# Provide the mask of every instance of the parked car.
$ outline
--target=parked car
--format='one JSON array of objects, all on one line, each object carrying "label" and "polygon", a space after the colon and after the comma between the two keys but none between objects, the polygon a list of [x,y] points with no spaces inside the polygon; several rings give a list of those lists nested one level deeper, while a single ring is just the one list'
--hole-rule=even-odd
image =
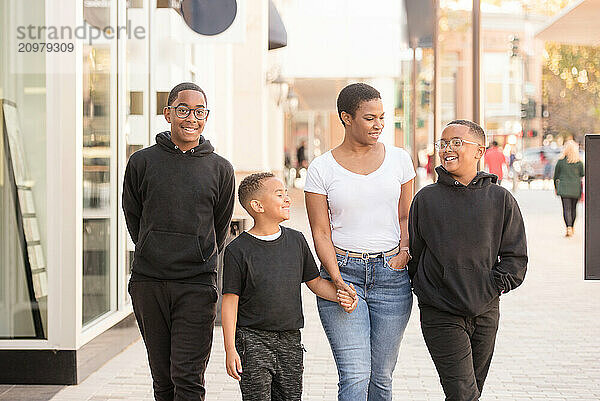
[{"label": "parked car", "polygon": [[[536,179],[544,179],[545,167],[544,162],[543,164],[541,155],[542,151],[550,164],[550,167],[546,170],[547,174],[546,178],[552,179],[553,177],[555,165],[562,153],[563,148],[555,147],[537,147],[525,149],[520,157],[517,158],[513,164],[513,170],[519,181],[525,181],[529,183]],[[583,162],[585,159],[585,152],[580,149],[580,157]]]},{"label": "parked car", "polygon": [[[534,148],[529,148],[524,150],[520,158],[518,158],[513,164],[513,169],[520,181],[530,182],[536,179],[544,179],[546,174],[546,178],[552,178],[554,167],[563,150],[561,148],[543,147],[536,147]],[[543,161],[542,157],[542,153],[550,165],[548,168]]]}]

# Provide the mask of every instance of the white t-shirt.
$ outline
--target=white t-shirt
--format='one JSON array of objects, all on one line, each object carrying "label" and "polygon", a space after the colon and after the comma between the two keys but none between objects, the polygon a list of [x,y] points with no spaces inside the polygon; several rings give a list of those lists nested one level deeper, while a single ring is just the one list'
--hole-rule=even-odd
[{"label": "white t-shirt", "polygon": [[357,252],[376,252],[387,251],[399,245],[401,233],[399,223],[398,208],[401,189],[401,185],[415,177],[415,171],[409,154],[402,148],[386,146],[384,161],[378,169],[367,175],[356,174],[342,167],[335,159],[330,151],[314,159],[309,166],[304,191],[327,195],[332,233],[332,242],[336,247]]},{"label": "white t-shirt", "polygon": [[246,231],[248,234],[258,239],[266,241],[273,241],[280,237],[282,233],[281,228],[280,226],[278,232],[274,234],[261,236],[253,234],[248,231]]}]

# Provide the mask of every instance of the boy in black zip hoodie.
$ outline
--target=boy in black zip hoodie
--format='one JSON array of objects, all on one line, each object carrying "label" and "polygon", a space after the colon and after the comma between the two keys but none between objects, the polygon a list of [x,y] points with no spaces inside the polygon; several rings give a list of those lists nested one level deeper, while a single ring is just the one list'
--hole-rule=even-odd
[{"label": "boy in black zip hoodie", "polygon": [[479,399],[492,357],[499,320],[499,296],[519,286],[524,278],[528,259],[524,225],[517,202],[507,190],[496,184],[497,179],[495,175],[477,171],[478,162],[485,153],[485,133],[479,125],[467,120],[454,120],[446,126],[439,141],[435,144],[440,154],[441,166],[437,167],[438,181],[424,188],[415,195],[409,217],[410,247],[412,258],[408,265],[414,291],[419,301],[422,333],[439,375],[447,400],[472,401]]},{"label": "boy in black zip hoodie", "polygon": [[157,401],[205,400],[204,376],[211,349],[218,294],[216,288],[217,255],[223,248],[233,211],[235,186],[233,166],[225,159],[215,154],[212,145],[201,136],[209,113],[204,90],[192,83],[182,83],[171,89],[164,115],[172,130],[156,135],[157,144],[134,153],[129,160],[125,173],[122,204],[129,232],[136,247],[129,289],[136,318],[147,349],[149,363],[153,379],[154,395]]}]

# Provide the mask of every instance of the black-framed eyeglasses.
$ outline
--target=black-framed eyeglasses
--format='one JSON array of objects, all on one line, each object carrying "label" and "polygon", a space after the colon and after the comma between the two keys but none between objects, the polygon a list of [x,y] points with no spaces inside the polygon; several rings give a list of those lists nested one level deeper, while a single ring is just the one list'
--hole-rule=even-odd
[{"label": "black-framed eyeglasses", "polygon": [[178,118],[187,118],[193,110],[196,119],[200,120],[204,120],[208,117],[210,110],[203,108],[195,108],[193,109],[183,105],[177,106],[165,106],[170,109],[175,109],[175,113]]},{"label": "black-framed eyeglasses", "polygon": [[452,151],[456,151],[462,147],[463,143],[467,143],[472,144],[479,146],[483,146],[478,143],[462,139],[463,138],[453,138],[449,140],[440,139],[434,143],[436,150],[440,151],[445,149],[449,146]]}]

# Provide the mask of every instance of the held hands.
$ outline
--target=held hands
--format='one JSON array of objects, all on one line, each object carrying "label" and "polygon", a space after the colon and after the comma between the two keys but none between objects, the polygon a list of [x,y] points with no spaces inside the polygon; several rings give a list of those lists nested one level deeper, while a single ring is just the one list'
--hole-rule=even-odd
[{"label": "held hands", "polygon": [[226,368],[228,375],[235,379],[239,382],[241,380],[242,366],[240,357],[236,349],[231,350],[226,352]]},{"label": "held hands", "polygon": [[[337,289],[337,297],[338,303],[346,312],[351,313],[355,309],[357,304],[358,298],[356,291],[353,285],[345,283],[341,277],[336,280],[334,280],[334,284]],[[342,303],[342,299],[344,302]]]},{"label": "held hands", "polygon": [[343,308],[346,313],[352,313],[356,309],[358,301],[358,297],[355,290],[353,285],[350,283],[348,286],[353,292],[352,296],[349,292],[339,289],[337,291],[337,301],[339,305]]}]

